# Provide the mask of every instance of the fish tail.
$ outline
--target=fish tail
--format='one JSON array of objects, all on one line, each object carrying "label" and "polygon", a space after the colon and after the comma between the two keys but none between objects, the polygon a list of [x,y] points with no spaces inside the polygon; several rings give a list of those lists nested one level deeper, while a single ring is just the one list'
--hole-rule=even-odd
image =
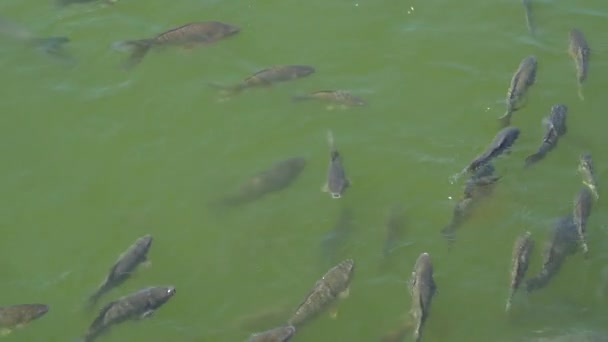
[{"label": "fish tail", "polygon": [[123,65],[124,69],[128,69],[133,67],[140,63],[153,45],[154,41],[153,39],[141,39],[137,40],[120,41],[112,43],[112,46],[114,49],[121,50],[126,48],[131,50],[131,54],[127,60]]},{"label": "fish tail", "polygon": [[298,102],[308,100],[311,98],[309,95],[295,95],[291,98],[293,102]]},{"label": "fish tail", "polygon": [[550,146],[546,144],[543,143],[536,153],[530,155],[526,157],[525,162],[525,167],[528,167],[544,158],[547,152],[550,148]]},{"label": "fish tail", "polygon": [[510,122],[512,113],[509,111],[507,111],[504,115],[498,118],[500,127],[503,128],[504,128],[510,125]]},{"label": "fish tail", "polygon": [[545,269],[543,269],[540,273],[535,276],[530,278],[526,281],[525,288],[528,293],[529,293],[535,290],[540,289],[546,286],[551,278],[551,274]]},{"label": "fish tail", "polygon": [[579,82],[578,87],[578,96],[581,101],[584,101],[585,100],[583,92],[583,88],[582,83]]},{"label": "fish tail", "polygon": [[48,52],[56,52],[60,50],[64,44],[68,43],[71,40],[67,37],[63,36],[55,36],[53,37],[33,38],[32,42],[35,46],[44,50]]},{"label": "fish tail", "polygon": [[208,85],[213,88],[217,89],[221,91],[222,95],[227,96],[229,96],[234,95],[239,93],[247,87],[244,83],[240,83],[236,85],[230,85],[228,86],[216,83],[210,82],[209,81]]}]

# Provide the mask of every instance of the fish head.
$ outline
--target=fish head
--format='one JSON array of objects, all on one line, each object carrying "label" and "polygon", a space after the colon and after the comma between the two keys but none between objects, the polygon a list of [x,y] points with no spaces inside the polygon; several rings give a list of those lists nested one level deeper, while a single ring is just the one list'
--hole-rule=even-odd
[{"label": "fish head", "polygon": [[367,101],[362,98],[358,96],[353,95],[350,99],[350,101],[351,105],[360,106],[365,106],[368,104]]},{"label": "fish head", "polygon": [[31,306],[33,319],[39,318],[40,317],[47,313],[49,310],[49,306],[45,304],[32,304]]},{"label": "fish head", "polygon": [[153,303],[154,302],[159,306],[169,300],[176,292],[176,288],[173,286],[162,286],[160,287],[156,287],[151,290],[151,295]]},{"label": "fish head", "polygon": [[309,65],[292,65],[291,68],[292,69],[294,74],[299,77],[307,76],[315,72],[315,68]]},{"label": "fish head", "polygon": [[223,36],[229,36],[234,35],[240,32],[240,27],[232,24],[224,23],[219,23],[218,28],[218,35]]},{"label": "fish head", "polygon": [[146,234],[139,239],[139,243],[140,243],[144,246],[146,250],[149,249],[152,243],[153,239],[151,235],[150,234]]},{"label": "fish head", "polygon": [[276,337],[276,341],[281,342],[286,342],[290,340],[292,338],[296,331],[295,327],[291,325],[279,328],[278,329],[278,333]]},{"label": "fish head", "polygon": [[584,152],[580,155],[579,160],[579,169],[584,170],[588,170],[592,169],[592,158],[590,153],[588,152]]},{"label": "fish head", "polygon": [[426,271],[431,270],[432,272],[432,264],[430,256],[430,254],[426,252],[423,252],[418,258],[415,265],[414,270],[415,274],[418,276],[425,272]]}]

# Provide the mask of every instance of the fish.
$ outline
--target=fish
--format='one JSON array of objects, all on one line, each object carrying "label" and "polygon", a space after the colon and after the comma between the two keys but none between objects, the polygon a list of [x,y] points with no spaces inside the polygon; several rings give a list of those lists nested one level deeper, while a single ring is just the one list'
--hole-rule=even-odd
[{"label": "fish", "polygon": [[462,175],[468,172],[474,172],[479,168],[502,154],[507,152],[516,141],[520,134],[520,131],[517,127],[509,126],[502,129],[497,133],[492,141],[481,154],[477,156],[459,173],[451,177],[451,181],[452,183],[458,179]]},{"label": "fish", "polygon": [[261,198],[273,192],[277,192],[286,188],[294,182],[302,172],[307,163],[304,157],[297,156],[287,158],[276,162],[266,169],[255,174],[239,187],[238,191],[234,194],[228,196],[212,204],[217,204],[233,206],[245,204]]},{"label": "fish", "polygon": [[410,312],[411,317],[415,325],[413,336],[416,342],[420,341],[422,337],[422,330],[425,323],[429,316],[432,300],[437,291],[437,287],[433,277],[433,267],[430,255],[429,253],[423,252],[417,259],[410,280],[410,292],[412,300],[412,304]]},{"label": "fish", "polygon": [[520,108],[520,103],[524,98],[527,92],[528,88],[532,86],[535,82],[537,66],[537,59],[533,54],[524,58],[520,63],[516,71],[512,77],[510,85],[508,89],[506,100],[506,111],[504,115],[499,118],[503,127],[509,126],[512,114]]},{"label": "fish", "polygon": [[180,46],[187,48],[191,48],[198,45],[208,45],[229,37],[233,36],[240,32],[240,27],[233,24],[217,21],[203,21],[201,22],[192,22],[165,31],[152,38],[139,39],[114,42],[112,45],[115,49],[130,48],[132,52],[123,67],[127,69],[131,68],[139,64],[152,47]]},{"label": "fish", "polygon": [[495,167],[490,163],[486,163],[479,167],[470,177],[465,184],[463,196],[456,204],[453,210],[451,221],[441,230],[441,234],[452,244],[455,240],[455,232],[470,216],[475,207],[485,198],[491,195],[496,183],[501,177],[494,175]]},{"label": "fish", "polygon": [[582,177],[583,184],[587,186],[592,192],[596,200],[600,199],[597,187],[597,181],[595,175],[592,158],[590,152],[583,152],[579,158],[579,163],[578,170]]},{"label": "fish", "polygon": [[154,312],[167,302],[171,298],[175,295],[177,289],[173,286],[157,286],[144,288],[115,300],[108,303],[100,310],[98,315],[89,327],[86,333],[82,339],[83,342],[90,342],[109,330],[114,325],[130,320],[136,320],[149,318],[153,316]]},{"label": "fish", "polygon": [[252,334],[246,342],[288,342],[292,338],[296,331],[296,327],[289,325],[271,329],[263,332],[257,333]]},{"label": "fish", "polygon": [[579,240],[582,250],[584,256],[587,256],[588,251],[588,247],[586,239],[586,230],[587,220],[591,213],[592,208],[593,204],[593,195],[590,189],[586,186],[582,186],[578,192],[574,200],[574,205],[573,214],[574,222],[576,226]]},{"label": "fish", "polygon": [[398,243],[402,236],[405,223],[404,224],[405,219],[402,207],[396,204],[389,211],[386,224],[386,237],[383,246],[383,255],[386,259],[396,248]]},{"label": "fish", "polygon": [[21,304],[5,306],[0,306],[0,335],[4,336],[10,334],[13,330],[23,328],[32,321],[44,316],[49,310],[49,306],[45,304],[33,303],[35,304]]},{"label": "fish", "polygon": [[346,176],[342,161],[342,157],[340,153],[336,148],[333,133],[330,129],[327,136],[330,152],[330,157],[326,181],[321,190],[323,192],[328,192],[332,198],[337,199],[341,198],[346,189],[352,184]]},{"label": "fish", "polygon": [[[327,271],[327,272],[321,279],[316,282],[314,286],[301,303],[295,310],[293,314],[287,323],[297,328],[313,318],[326,309],[334,304],[337,299],[342,298],[347,298],[349,295],[349,287],[353,276],[354,266],[354,259],[347,259],[342,261]],[[337,314],[336,308],[331,308],[330,313],[331,317],[335,318]]]},{"label": "fish", "polygon": [[522,283],[529,266],[530,258],[534,246],[534,242],[531,237],[531,233],[528,231],[517,237],[514,244],[512,254],[510,282],[509,294],[507,298],[506,307],[505,311],[510,311],[512,300],[516,292]]},{"label": "fish", "polygon": [[354,222],[352,209],[348,207],[344,207],[341,212],[337,222],[333,228],[326,234],[321,243],[322,253],[325,259],[333,264],[335,261],[335,255],[343,246],[348,238],[352,233],[354,229]]},{"label": "fish", "polygon": [[578,243],[578,236],[572,213],[556,219],[549,232],[549,237],[545,243],[542,253],[543,259],[541,269],[536,275],[526,280],[525,288],[528,293],[545,287],[559,270],[561,266],[568,256],[575,253]]},{"label": "fish", "polygon": [[576,68],[576,75],[578,86],[578,95],[581,100],[585,100],[582,89],[583,84],[586,80],[588,71],[590,54],[591,54],[591,50],[583,33],[578,29],[574,28],[569,31],[569,47],[568,51],[570,56],[574,60]]},{"label": "fish", "polygon": [[91,307],[96,303],[98,299],[115,287],[120,285],[129,278],[138,265],[148,261],[147,254],[151,246],[153,239],[151,235],[147,234],[139,238],[122,254],[119,257],[113,266],[112,266],[104,280],[94,293],[89,297],[88,306]]},{"label": "fish", "polygon": [[[340,109],[345,109],[348,107],[363,106],[367,105],[367,101],[360,97],[354,95],[347,91],[343,90],[320,90],[308,94],[300,95],[296,95],[292,97],[292,100],[296,102],[310,100],[316,100],[333,103],[340,105]],[[334,109],[333,105],[329,105],[326,109],[330,110]]]},{"label": "fish", "polygon": [[0,16],[0,34],[6,37],[25,44],[27,46],[41,51],[44,53],[67,62],[75,62],[74,58],[69,55],[65,49],[65,45],[71,40],[65,36],[57,36],[39,37],[24,26],[6,18]]},{"label": "fish", "polygon": [[312,66],[308,65],[274,65],[261,70],[246,78],[236,85],[227,86],[211,83],[208,85],[222,90],[222,94],[227,96],[237,94],[246,89],[257,87],[267,87],[277,83],[293,80],[305,77],[315,73],[316,69]]},{"label": "fish", "polygon": [[524,8],[524,10],[526,25],[530,34],[533,36],[535,35],[535,29],[533,20],[532,15],[531,4],[531,0],[522,0],[522,4]]},{"label": "fish", "polygon": [[551,107],[551,110],[549,116],[545,117],[542,122],[545,127],[545,132],[542,143],[536,152],[526,157],[525,162],[525,167],[528,167],[543,159],[546,155],[548,153],[555,148],[561,136],[567,133],[566,119],[567,115],[568,107],[562,104],[556,104]]}]

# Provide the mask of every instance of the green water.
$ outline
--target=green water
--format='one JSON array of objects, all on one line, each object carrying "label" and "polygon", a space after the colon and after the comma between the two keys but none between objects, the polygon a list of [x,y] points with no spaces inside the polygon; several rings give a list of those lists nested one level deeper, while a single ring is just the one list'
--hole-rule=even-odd
[{"label": "green water", "polygon": [[[294,308],[329,266],[322,262],[321,240],[337,221],[342,206],[353,209],[356,226],[336,258],[352,257],[357,264],[349,298],[341,303],[337,320],[323,315],[297,333],[293,341],[374,341],[397,325],[411,305],[406,283],[418,254],[431,253],[438,289],[424,333],[424,341],[516,341],[522,337],[602,328],[608,324],[606,277],[608,255],[607,218],[603,198],[595,204],[588,228],[590,259],[574,254],[546,289],[515,299],[511,318],[504,313],[513,240],[525,230],[530,230],[537,243],[529,273],[539,270],[541,244],[553,219],[569,212],[581,179],[575,170],[581,151],[591,151],[603,196],[603,179],[608,163],[603,152],[608,64],[605,37],[608,9],[604,0],[532,1],[537,37],[528,34],[520,1],[265,1],[122,1],[110,7],[95,3],[58,9],[40,1],[1,0],[0,12],[38,34],[70,36],[69,50],[79,62],[73,67],[12,42],[3,41],[0,56],[2,99],[0,103],[1,188],[0,303],[43,302],[51,306],[49,314],[5,338],[9,341],[73,341],[84,332],[96,313],[84,311],[82,306],[120,253],[147,232],[155,237],[149,256],[153,264],[101,299],[103,303],[149,285],[174,284],[178,293],[148,321],[121,324],[98,341],[244,341],[253,330],[238,325],[242,316],[279,308]],[[447,178],[461,170],[495,135],[509,80],[523,56],[536,54],[540,67],[526,107],[514,114],[513,122],[522,132],[511,153],[495,162],[498,174],[503,176],[493,195],[458,232],[458,241],[450,252],[438,231],[449,221],[455,201],[462,194],[462,181],[451,185]],[[208,47],[152,51],[137,68],[127,73],[118,67],[128,54],[110,49],[113,41],[148,37],[185,22],[217,19],[241,26],[240,34]],[[274,161],[296,155],[307,157],[307,167],[291,187],[234,210],[218,212],[207,206]],[[309,64],[316,67],[315,75],[267,89],[254,89],[223,103],[207,82],[231,84],[271,64]],[[555,150],[535,167],[523,171],[523,161],[542,141],[541,120],[555,102],[568,105],[568,131]],[[292,94],[328,88],[348,89],[370,101],[368,107],[328,112],[322,103],[291,103]],[[352,186],[339,201],[320,191],[328,166],[326,131],[332,128]],[[584,102],[578,99],[573,61],[567,55],[567,32],[574,25],[584,32],[593,51]],[[387,210],[396,203],[404,204],[407,220],[404,240],[383,268],[382,257]]]}]

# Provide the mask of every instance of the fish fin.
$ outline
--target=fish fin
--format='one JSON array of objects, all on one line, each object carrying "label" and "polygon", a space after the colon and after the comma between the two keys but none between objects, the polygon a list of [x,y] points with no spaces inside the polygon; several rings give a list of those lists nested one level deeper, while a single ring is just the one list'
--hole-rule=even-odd
[{"label": "fish fin", "polygon": [[139,265],[143,268],[150,268],[152,265],[152,261],[147,259],[147,258]]},{"label": "fish fin", "polygon": [[155,311],[153,310],[149,310],[145,312],[139,316],[139,319],[144,319],[151,318],[153,315]]},{"label": "fish fin", "polygon": [[329,309],[329,315],[331,319],[337,319],[338,315],[338,310],[339,312],[337,305],[332,305]]},{"label": "fish fin", "polygon": [[12,329],[8,328],[3,328],[1,329],[0,330],[0,336],[6,336],[10,334],[11,332],[12,334]]},{"label": "fish fin", "polygon": [[585,100],[583,92],[582,85],[579,84],[578,89],[578,96],[581,101],[584,101]]},{"label": "fish fin", "polygon": [[88,331],[92,331],[96,332],[96,334],[100,331],[104,324],[105,315],[110,308],[116,303],[115,301],[111,301],[101,308],[98,315],[95,319],[91,324]]},{"label": "fish fin", "polygon": [[345,299],[349,297],[350,291],[350,287],[347,287],[346,289],[338,294],[338,297],[341,299]]}]

